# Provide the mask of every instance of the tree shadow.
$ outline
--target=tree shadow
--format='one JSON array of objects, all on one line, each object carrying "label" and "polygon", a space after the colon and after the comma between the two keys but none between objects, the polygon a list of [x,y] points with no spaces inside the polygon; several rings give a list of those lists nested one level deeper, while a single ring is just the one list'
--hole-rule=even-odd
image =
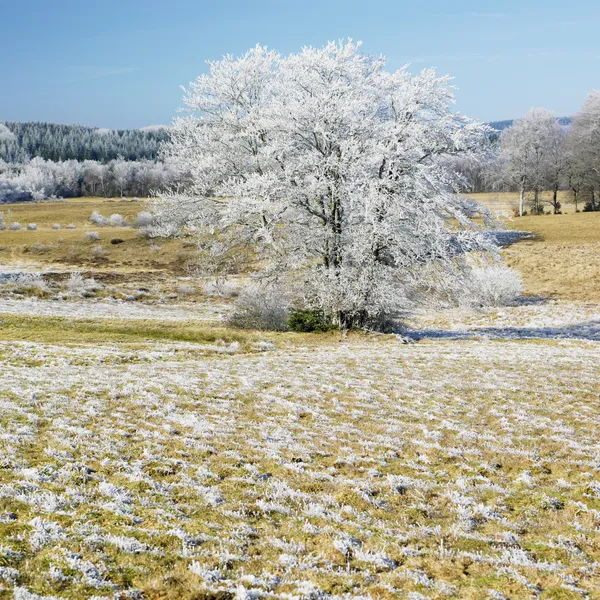
[{"label": "tree shadow", "polygon": [[537,239],[536,235],[532,232],[516,230],[496,230],[487,232],[487,234],[494,242],[494,243],[500,247],[506,247],[523,240],[532,240]]},{"label": "tree shadow", "polygon": [[583,322],[559,327],[473,327],[458,331],[435,329],[404,331],[403,335],[415,340],[432,339],[462,340],[475,339],[555,339],[559,340],[572,339],[600,341],[600,318],[595,318]]}]

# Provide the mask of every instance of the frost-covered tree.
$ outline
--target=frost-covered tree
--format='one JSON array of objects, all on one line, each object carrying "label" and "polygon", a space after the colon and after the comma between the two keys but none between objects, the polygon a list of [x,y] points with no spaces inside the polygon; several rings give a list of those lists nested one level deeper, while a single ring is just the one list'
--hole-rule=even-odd
[{"label": "frost-covered tree", "polygon": [[172,234],[179,229],[210,228],[208,257],[251,247],[260,275],[284,278],[296,288],[304,305],[323,312],[330,321],[342,327],[365,326],[403,310],[422,291],[451,287],[466,274],[469,250],[492,250],[488,239],[470,217],[474,207],[456,193],[458,180],[448,157],[477,155],[486,128],[451,111],[453,98],[449,77],[439,77],[430,68],[413,77],[404,69],[394,72],[385,71],[385,58],[361,55],[358,44],[351,41],[309,49],[284,57],[259,45],[238,59],[229,56],[209,64],[210,72],[190,84],[184,99],[190,114],[176,120],[162,155],[180,171],[189,173],[192,181],[184,193],[165,195],[157,205],[157,234]]},{"label": "frost-covered tree", "polygon": [[588,97],[582,108],[574,117],[568,134],[570,154],[574,169],[582,188],[589,192],[591,209],[596,210],[596,195],[600,186],[600,91],[594,91]]},{"label": "frost-covered tree", "polygon": [[540,209],[539,194],[547,183],[553,159],[558,156],[554,149],[561,136],[561,129],[553,113],[544,109],[533,108],[525,116],[503,131],[500,142],[500,157],[502,164],[502,177],[505,182],[519,190],[519,215],[523,215],[524,211],[525,193],[534,192],[534,208],[537,213]]},{"label": "frost-covered tree", "polygon": [[16,140],[15,134],[4,124],[0,122],[0,142],[12,142]]}]

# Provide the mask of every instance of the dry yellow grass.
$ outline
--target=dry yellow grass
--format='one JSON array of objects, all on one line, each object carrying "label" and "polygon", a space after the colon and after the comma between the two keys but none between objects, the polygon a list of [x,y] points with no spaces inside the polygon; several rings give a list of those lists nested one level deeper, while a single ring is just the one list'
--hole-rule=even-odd
[{"label": "dry yellow grass", "polygon": [[509,226],[515,229],[530,231],[536,235],[536,239],[523,241],[506,249],[504,255],[509,265],[521,271],[527,288],[527,292],[531,294],[571,300],[600,301],[600,213],[572,213],[564,215],[531,216],[514,219],[508,222]]},{"label": "dry yellow grass", "polygon": [[[0,316],[0,598],[137,598],[185,600],[251,598],[371,598],[375,599],[598,598],[600,497],[598,389],[600,362],[593,326],[581,327],[581,337],[555,338],[538,324],[550,321],[559,332],[598,313],[590,304],[573,317],[573,305],[531,304],[494,311],[493,323],[499,330],[530,333],[533,339],[482,338],[458,340],[431,337],[414,344],[401,344],[396,337],[367,334],[267,334],[228,330],[197,319],[209,304],[187,305],[189,321],[170,320],[169,304],[147,305],[148,318],[135,320],[131,303],[32,301],[12,298],[4,301]],[[101,205],[85,200],[56,206],[67,211],[60,220],[43,205],[19,205],[22,223],[74,222],[79,211],[78,230],[0,231],[0,264],[30,259],[39,264],[72,260],[74,265],[84,265],[95,242],[83,242],[84,230],[98,230],[110,254],[93,269],[114,269],[104,277],[134,280],[152,253],[164,252],[169,271],[184,241],[158,242],[165,250],[155,251],[130,228],[96,228],[85,222],[91,211],[126,214],[121,205]],[[586,288],[578,267],[597,268],[600,214],[515,218],[510,226],[535,232],[537,240],[518,243],[504,251],[510,264],[521,269],[531,293],[546,286],[550,293],[564,294],[578,285],[585,300],[599,292],[597,283]],[[99,318],[102,306],[110,306],[110,318]],[[478,312],[476,318],[491,322],[491,313]],[[154,282],[162,275],[152,271],[144,275]],[[126,240],[111,247],[112,235]],[[36,242],[50,248],[32,250]]]},{"label": "dry yellow grass", "polygon": [[88,197],[71,199],[65,201],[34,203],[22,203],[0,206],[0,214],[3,214],[7,225],[13,222],[19,222],[24,227],[29,223],[35,223],[41,228],[50,227],[56,223],[60,224],[64,227],[71,223],[77,226],[93,226],[88,220],[93,211],[97,211],[107,217],[116,212],[126,218],[134,218],[139,211],[147,210],[147,204],[142,201],[122,201],[113,199]]},{"label": "dry yellow grass", "polygon": [[[8,226],[15,221],[23,227],[17,231],[5,230],[0,232],[0,264],[33,264],[47,267],[62,265],[96,271],[117,271],[125,273],[132,272],[165,270],[182,271],[192,251],[190,244],[183,240],[161,240],[159,244],[137,236],[137,230],[130,227],[99,227],[88,220],[93,211],[97,211],[105,217],[118,213],[131,223],[139,212],[149,210],[146,202],[138,201],[134,202],[100,198],[80,198],[59,202],[27,203],[8,205],[0,208],[0,212]],[[85,239],[85,232],[97,231],[101,239],[97,241]],[[105,255],[95,255],[94,250],[100,245]],[[28,223],[37,224],[37,230],[26,230]],[[119,244],[111,244],[111,240],[117,238],[124,241]],[[52,229],[53,224],[59,224],[61,229]],[[66,229],[71,223],[76,229]]]}]

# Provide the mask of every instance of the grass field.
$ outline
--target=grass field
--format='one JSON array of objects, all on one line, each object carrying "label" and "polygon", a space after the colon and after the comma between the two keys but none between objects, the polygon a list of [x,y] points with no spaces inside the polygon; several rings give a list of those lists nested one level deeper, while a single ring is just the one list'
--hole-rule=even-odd
[{"label": "grass field", "polygon": [[[0,206],[0,212],[9,228],[11,223],[18,222],[23,228],[15,232],[8,229],[0,232],[0,264],[13,263],[66,267],[103,272],[112,271],[127,273],[153,272],[165,269],[182,273],[192,253],[182,240],[161,240],[160,245],[137,236],[137,230],[130,227],[99,227],[88,220],[95,210],[107,218],[113,214],[119,214],[131,224],[139,212],[148,210],[146,203],[99,198],[82,198],[59,202],[29,203]],[[101,236],[99,241],[85,240],[86,232],[96,232]],[[30,223],[37,224],[37,230],[30,231],[25,228]],[[122,243],[115,245],[110,242],[116,238],[121,239]],[[53,224],[61,225],[61,229],[52,229]],[[67,225],[74,225],[76,229],[68,229]]]},{"label": "grass field", "polygon": [[[142,207],[137,203],[106,203],[95,199],[57,204],[57,218],[48,204],[12,206],[21,223],[38,222],[38,231],[0,231],[0,270],[80,270],[105,282],[102,292],[92,297],[0,295],[0,598],[31,600],[63,598],[124,599],[366,598],[381,599],[600,599],[600,305],[598,257],[600,215],[587,213],[514,219],[509,226],[537,234],[504,250],[508,263],[521,270],[531,299],[513,307],[415,315],[410,333],[414,343],[393,336],[362,333],[294,334],[237,331],[223,327],[228,301],[208,296],[173,293],[182,280],[183,241],[159,242],[163,257],[131,228],[95,228],[85,221],[93,210],[132,218]],[[110,253],[104,261],[96,262],[82,233],[97,229]],[[150,291],[129,302],[121,298],[139,285]],[[57,290],[67,275],[61,272],[47,276]],[[53,222],[76,224],[76,230],[51,230]],[[46,252],[30,251],[36,243],[53,246]],[[110,236],[126,240],[113,248]]]},{"label": "grass field", "polygon": [[531,231],[535,234],[535,239],[523,241],[505,250],[504,254],[508,264],[521,271],[529,293],[540,296],[585,301],[600,301],[600,213],[573,213],[564,215],[529,216],[515,219],[509,222],[510,226],[516,229]]},{"label": "grass field", "polygon": [[[516,192],[488,192],[484,193],[474,193],[469,195],[485,206],[493,210],[502,211],[509,215],[513,215],[513,209],[519,207],[519,194]],[[575,214],[575,206],[573,200],[573,195],[570,191],[558,191],[558,199],[561,204],[561,213]],[[552,212],[553,208],[550,204],[553,196],[552,192],[547,191],[540,193],[540,198],[545,204],[545,208],[546,212]],[[532,199],[532,195],[526,195],[526,210],[530,210],[530,202]],[[578,207],[580,211],[583,207],[583,205],[581,202]]]}]

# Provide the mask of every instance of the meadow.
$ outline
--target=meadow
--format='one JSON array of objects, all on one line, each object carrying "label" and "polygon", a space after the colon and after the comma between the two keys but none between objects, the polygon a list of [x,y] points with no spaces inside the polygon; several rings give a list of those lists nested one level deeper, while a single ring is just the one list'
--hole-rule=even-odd
[{"label": "meadow", "polygon": [[[234,330],[223,325],[232,300],[197,282],[188,269],[194,248],[185,240],[147,240],[131,227],[97,227],[87,220],[95,209],[107,217],[117,212],[131,223],[144,203],[80,199],[70,202],[14,205],[2,208],[6,222],[20,221],[24,229],[0,231],[0,273],[44,273],[44,287],[19,289],[0,283],[0,597],[34,600],[41,598],[149,599],[312,598],[443,599],[600,598],[600,417],[597,409],[600,390],[600,219],[591,213],[525,217],[508,221],[509,226],[535,235],[503,250],[508,264],[522,271],[527,297],[515,306],[474,310],[425,311],[412,317],[403,336],[360,333],[293,334]],[[73,271],[98,284],[68,284]],[[85,232],[98,232],[100,241],[84,240]]]}]

